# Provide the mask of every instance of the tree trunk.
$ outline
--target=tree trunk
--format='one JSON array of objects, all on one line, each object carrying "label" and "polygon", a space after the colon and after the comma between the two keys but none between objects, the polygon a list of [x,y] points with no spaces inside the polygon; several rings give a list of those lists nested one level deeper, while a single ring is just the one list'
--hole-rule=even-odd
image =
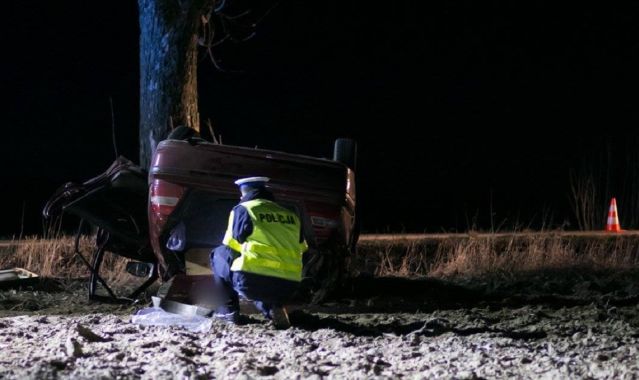
[{"label": "tree trunk", "polygon": [[173,127],[184,125],[199,131],[200,126],[198,107],[197,76],[197,32],[201,24],[201,17],[206,7],[212,5],[213,0],[138,0],[140,31],[140,124],[139,128],[140,150],[140,166],[145,169],[149,167],[151,158],[158,142],[165,138]]}]

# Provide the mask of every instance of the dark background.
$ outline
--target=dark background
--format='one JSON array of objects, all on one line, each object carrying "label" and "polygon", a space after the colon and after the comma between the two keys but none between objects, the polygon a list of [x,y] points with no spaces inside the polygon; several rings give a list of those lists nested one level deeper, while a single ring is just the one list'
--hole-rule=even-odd
[{"label": "dark background", "polygon": [[[226,44],[214,51],[225,71],[219,71],[203,56],[199,71],[201,119],[210,118],[225,144],[253,146],[330,157],[334,138],[349,137],[359,140],[358,181],[363,231],[464,231],[469,227],[488,229],[502,225],[576,227],[569,204],[569,171],[594,167],[608,169],[612,193],[627,194],[627,182],[635,176],[639,90],[639,4],[559,4],[555,1],[489,1],[385,2],[303,1],[283,0],[258,27],[256,37],[245,44]],[[136,1],[94,2],[71,0],[62,2],[9,2],[2,17],[2,133],[0,157],[2,163],[0,236],[42,232],[39,210],[56,187],[67,181],[82,181],[103,171],[113,160],[109,98],[113,98],[118,151],[137,162],[138,78],[138,30]]]}]

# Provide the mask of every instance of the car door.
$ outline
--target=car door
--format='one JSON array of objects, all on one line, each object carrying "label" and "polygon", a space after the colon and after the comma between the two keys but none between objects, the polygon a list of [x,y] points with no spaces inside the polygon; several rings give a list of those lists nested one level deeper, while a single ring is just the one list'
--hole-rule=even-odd
[{"label": "car door", "polygon": [[127,159],[120,157],[102,174],[80,184],[68,183],[54,195],[45,208],[44,212],[45,216],[49,216],[57,210],[61,210],[68,214],[75,215],[94,226],[101,229],[108,234],[107,250],[122,256],[141,261],[152,262],[156,261],[149,244],[147,205],[148,190],[146,173],[140,168]]}]

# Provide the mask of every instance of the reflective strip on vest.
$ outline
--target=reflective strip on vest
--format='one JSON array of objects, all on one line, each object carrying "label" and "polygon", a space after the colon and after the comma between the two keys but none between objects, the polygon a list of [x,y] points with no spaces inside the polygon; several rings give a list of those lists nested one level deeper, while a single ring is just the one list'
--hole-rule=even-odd
[{"label": "reflective strip on vest", "polygon": [[241,244],[237,240],[233,238],[233,229],[234,213],[232,210],[229,216],[229,220],[227,226],[228,226],[223,239],[223,244],[228,246],[235,251],[241,252]]},{"label": "reflective strip on vest", "polygon": [[223,243],[242,255],[233,261],[231,271],[241,271],[290,280],[300,282],[302,275],[302,253],[309,248],[305,241],[299,242],[301,224],[298,217],[294,213],[272,201],[258,199],[241,203],[247,210],[253,224],[253,231],[242,245],[232,236],[234,216],[232,212],[229,219],[229,225],[224,238]]},{"label": "reflective strip on vest", "polygon": [[242,244],[240,243],[235,239],[232,238],[227,240],[225,239],[223,242],[224,244],[228,246],[235,251],[240,252],[242,252]]},{"label": "reflective strip on vest", "polygon": [[232,271],[240,271],[281,278],[293,281],[301,281],[302,265],[301,259],[299,260],[291,259],[296,255],[302,255],[298,253],[292,253],[289,255],[283,255],[280,250],[276,252],[272,247],[262,250],[262,247],[258,248],[254,245],[245,243],[242,246],[241,256],[233,261],[231,268]]}]

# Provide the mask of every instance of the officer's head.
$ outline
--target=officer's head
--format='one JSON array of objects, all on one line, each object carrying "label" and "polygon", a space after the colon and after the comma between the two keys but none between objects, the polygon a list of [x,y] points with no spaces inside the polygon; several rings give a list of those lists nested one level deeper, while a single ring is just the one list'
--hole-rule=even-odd
[{"label": "officer's head", "polygon": [[249,178],[244,178],[236,180],[235,184],[239,186],[242,196],[244,196],[248,193],[261,190],[265,188],[265,184],[271,179],[267,177],[247,177]]}]

